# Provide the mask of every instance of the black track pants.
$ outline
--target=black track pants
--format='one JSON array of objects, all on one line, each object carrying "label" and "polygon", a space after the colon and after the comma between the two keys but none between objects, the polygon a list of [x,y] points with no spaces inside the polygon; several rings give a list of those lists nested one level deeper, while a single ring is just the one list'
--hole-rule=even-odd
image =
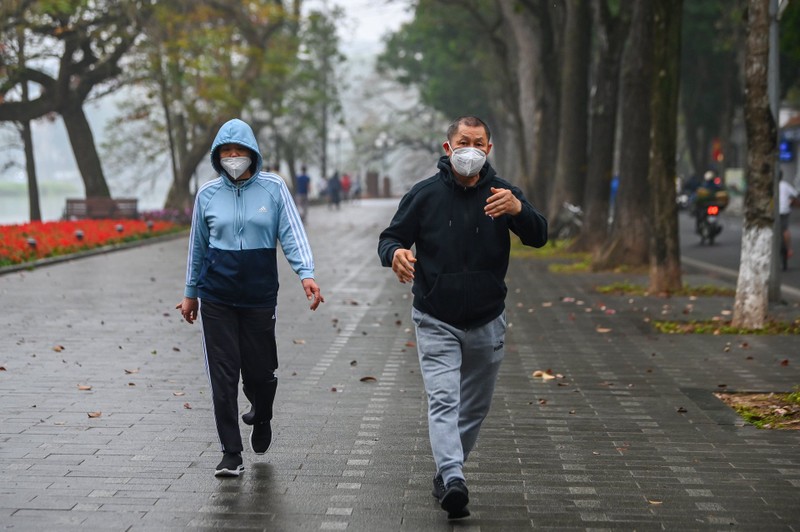
[{"label": "black track pants", "polygon": [[200,307],[206,365],[211,387],[215,419],[221,446],[224,452],[241,452],[243,448],[238,419],[238,387],[240,374],[249,394],[257,398],[274,378],[274,372],[278,366],[275,333],[275,308],[241,308],[202,300]]}]

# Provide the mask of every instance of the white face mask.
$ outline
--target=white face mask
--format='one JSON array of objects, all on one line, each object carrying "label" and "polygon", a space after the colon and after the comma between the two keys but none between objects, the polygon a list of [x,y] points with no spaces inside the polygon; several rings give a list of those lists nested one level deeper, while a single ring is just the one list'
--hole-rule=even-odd
[{"label": "white face mask", "polygon": [[480,149],[472,147],[464,147],[455,149],[451,149],[450,161],[453,168],[457,173],[465,177],[472,177],[479,173],[486,160],[486,154]]},{"label": "white face mask", "polygon": [[221,158],[220,163],[224,170],[235,180],[236,180],[248,169],[252,162],[250,157],[246,156],[240,156],[238,157],[231,157]]}]

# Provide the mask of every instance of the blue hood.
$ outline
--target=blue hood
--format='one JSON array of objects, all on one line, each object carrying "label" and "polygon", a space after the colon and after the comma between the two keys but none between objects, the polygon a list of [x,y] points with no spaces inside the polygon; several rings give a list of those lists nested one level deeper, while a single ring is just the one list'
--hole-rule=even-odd
[{"label": "blue hood", "polygon": [[263,160],[259,150],[256,138],[250,126],[240,119],[232,119],[222,125],[216,136],[211,148],[211,163],[215,171],[220,175],[227,175],[225,171],[221,168],[219,153],[219,147],[224,144],[233,143],[246,147],[252,152],[253,162],[250,167],[252,175],[256,175],[261,171]]}]

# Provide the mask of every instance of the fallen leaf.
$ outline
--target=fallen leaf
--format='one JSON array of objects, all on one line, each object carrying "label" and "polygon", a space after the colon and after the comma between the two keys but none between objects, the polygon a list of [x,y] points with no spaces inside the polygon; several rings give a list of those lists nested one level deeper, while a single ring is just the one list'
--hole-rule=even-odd
[{"label": "fallen leaf", "polygon": [[541,405],[545,405],[547,404],[547,400],[542,398],[543,399],[539,399],[538,402]]},{"label": "fallen leaf", "polygon": [[307,342],[303,339],[293,339],[293,343],[297,345],[303,345]]},{"label": "fallen leaf", "polygon": [[176,391],[172,393],[174,394],[172,395],[177,396],[184,396],[185,394],[185,392],[181,391]]},{"label": "fallen leaf", "polygon": [[135,369],[124,369],[125,374],[135,374],[139,372],[139,369],[137,368]]},{"label": "fallen leaf", "polygon": [[133,382],[129,382],[127,385],[132,387],[137,385]]},{"label": "fallen leaf", "polygon": [[52,348],[54,352],[60,352],[64,350],[65,348],[65,347],[61,345],[57,345]]},{"label": "fallen leaf", "polygon": [[407,341],[405,344],[406,347],[416,347],[416,343],[413,341]]},{"label": "fallen leaf", "polygon": [[79,383],[78,388],[78,390],[84,391],[91,390],[92,388],[92,386],[88,385],[80,385]]},{"label": "fallen leaf", "polygon": [[190,404],[190,403],[187,402],[183,404],[183,408],[186,409],[190,409],[192,408]]},{"label": "fallen leaf", "polygon": [[652,505],[659,505],[663,504],[663,501],[653,500],[649,500],[648,498],[648,503],[650,503]]},{"label": "fallen leaf", "polygon": [[332,387],[331,390],[331,392],[336,392],[338,391],[336,387]]},{"label": "fallen leaf", "polygon": [[789,364],[789,360],[787,359],[785,359],[780,362],[781,367],[782,366],[788,366]]},{"label": "fallen leaf", "polygon": [[7,370],[5,366],[0,366],[0,371],[5,371]]},{"label": "fallen leaf", "polygon": [[612,331],[612,329],[611,328],[597,327],[596,330],[596,332],[601,333],[607,333]]},{"label": "fallen leaf", "polygon": [[171,349],[175,352],[180,352],[180,348],[176,347],[174,347]]},{"label": "fallen leaf", "polygon": [[350,363],[350,365],[354,367],[357,366],[358,363],[357,360],[352,360]]},{"label": "fallen leaf", "polygon": [[552,307],[553,303],[551,302],[542,302],[541,306],[546,308],[548,307]]},{"label": "fallen leaf", "polygon": [[377,380],[375,377],[371,376],[365,376],[359,379],[362,382],[377,382]]},{"label": "fallen leaf", "polygon": [[680,413],[684,413],[688,412],[686,408],[682,407],[678,407],[676,410],[676,412]]},{"label": "fallen leaf", "polygon": [[96,411],[98,412],[88,412],[87,414],[89,418],[96,418],[101,417],[102,413],[103,412]]}]

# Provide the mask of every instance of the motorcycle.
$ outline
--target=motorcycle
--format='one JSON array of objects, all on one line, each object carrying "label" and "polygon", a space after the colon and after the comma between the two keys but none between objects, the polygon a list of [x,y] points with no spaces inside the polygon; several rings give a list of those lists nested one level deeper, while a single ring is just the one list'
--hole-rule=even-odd
[{"label": "motorcycle", "polygon": [[573,238],[579,234],[583,224],[583,212],[580,206],[574,205],[568,202],[564,202],[554,222],[551,226],[549,232],[549,239],[554,245],[556,240],[563,240]]},{"label": "motorcycle", "polygon": [[701,245],[708,243],[708,245],[713,245],[715,239],[721,232],[723,228],[720,218],[720,215],[724,207],[720,204],[716,203],[706,203],[699,207],[696,214],[697,218],[696,225],[696,231],[701,239]]}]

